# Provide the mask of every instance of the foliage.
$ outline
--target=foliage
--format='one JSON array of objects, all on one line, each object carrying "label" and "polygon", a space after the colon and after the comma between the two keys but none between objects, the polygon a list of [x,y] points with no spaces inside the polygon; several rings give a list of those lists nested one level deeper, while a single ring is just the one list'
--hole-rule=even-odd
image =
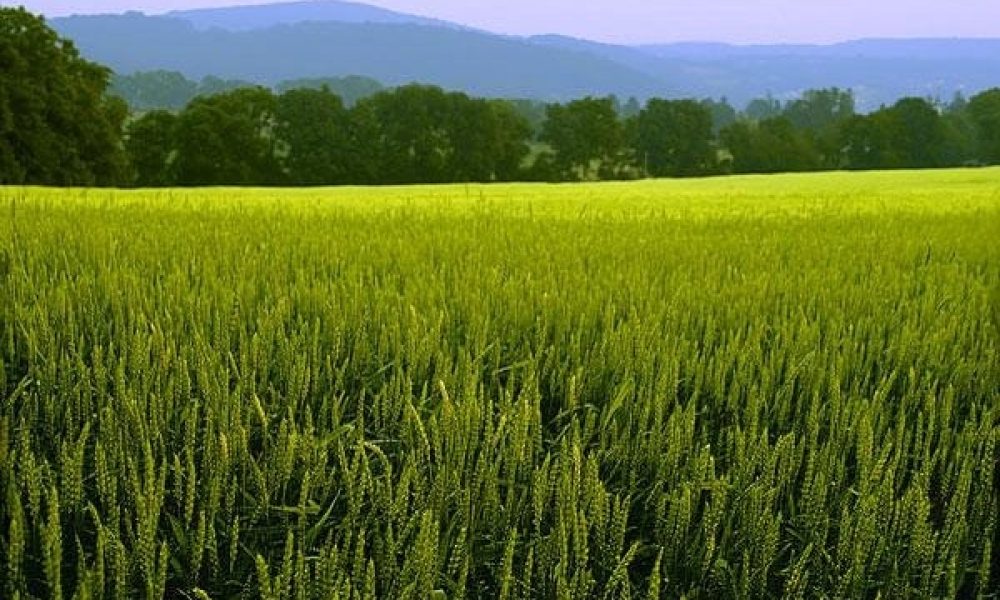
[{"label": "foliage", "polygon": [[134,185],[141,187],[159,187],[173,185],[176,179],[173,172],[173,165],[176,160],[177,118],[174,114],[166,111],[156,110],[147,113],[129,123],[126,130],[125,148],[130,158]]},{"label": "foliage", "polygon": [[997,589],[1000,410],[997,321],[996,169],[899,175],[875,173],[559,186],[456,186],[385,189],[94,192],[0,188],[0,594],[5,598],[567,598],[990,597]]},{"label": "foliage", "polygon": [[553,148],[557,167],[565,179],[593,179],[600,173],[615,172],[620,164],[624,143],[624,131],[611,97],[601,98],[588,97],[563,104],[553,104],[548,106],[541,139]]},{"label": "foliage", "polygon": [[744,121],[739,121],[720,131],[720,141],[728,150],[731,155],[731,170],[736,173],[772,173],[817,170],[820,164],[820,158],[810,138],[794,127],[790,120],[785,117],[775,117],[757,123]]},{"label": "foliage", "polygon": [[978,145],[978,155],[985,164],[1000,164],[1000,88],[995,88],[972,97],[969,101],[966,111],[976,127],[976,135],[975,139]]},{"label": "foliage", "polygon": [[[553,181],[698,176],[720,172],[761,173],[839,169],[921,168],[991,163],[994,122],[990,92],[943,107],[912,97],[868,115],[854,114],[852,94],[836,88],[806,91],[801,98],[784,104],[764,98],[776,116],[755,121],[748,112],[738,117],[726,102],[652,99],[631,118],[614,98],[587,98],[563,105],[475,98],[429,86],[411,85],[375,93],[349,108],[329,89],[292,89],[277,96],[262,87],[200,99],[182,111],[176,123],[161,113],[137,118],[130,126],[127,143],[138,185],[189,185],[193,184],[270,185],[388,184],[511,181]],[[210,107],[220,103],[226,106],[217,118]],[[261,115],[255,105],[266,106]]]},{"label": "foliage", "polygon": [[638,157],[643,162],[644,170],[651,176],[690,176],[708,173],[713,169],[716,155],[712,146],[713,134],[712,114],[706,106],[692,100],[672,101],[652,98],[638,116],[636,150]]},{"label": "foliage", "polygon": [[177,183],[181,185],[224,185],[229,184],[258,185],[279,183],[281,176],[281,170],[276,153],[276,139],[275,134],[277,103],[272,93],[264,88],[241,88],[231,92],[195,99],[177,119],[175,134],[177,154],[174,170]]},{"label": "foliage", "polygon": [[350,182],[354,169],[355,158],[350,151],[352,143],[350,116],[339,97],[325,88],[319,90],[305,89],[291,89],[277,98],[275,112],[275,135],[284,146],[282,154],[288,182],[294,185],[321,185],[340,184]]},{"label": "foliage", "polygon": [[844,142],[848,160],[848,166],[852,168],[926,168],[942,166],[945,161],[945,153],[947,146],[947,129],[937,109],[927,101],[919,98],[904,98],[891,107],[884,108],[869,115],[853,117],[843,131]]},{"label": "foliage", "polygon": [[42,19],[21,8],[0,7],[0,184],[113,185],[124,180],[126,160],[120,144],[122,126],[128,111],[123,102],[105,96],[110,73],[107,69],[82,59],[72,43],[59,37]]},{"label": "foliage", "polygon": [[530,134],[529,125],[513,110],[501,103],[473,98],[461,93],[448,92],[432,86],[409,85],[377,94],[360,102],[355,110],[355,143],[370,164],[370,183],[394,183],[483,182],[512,179],[528,151],[526,141]]}]

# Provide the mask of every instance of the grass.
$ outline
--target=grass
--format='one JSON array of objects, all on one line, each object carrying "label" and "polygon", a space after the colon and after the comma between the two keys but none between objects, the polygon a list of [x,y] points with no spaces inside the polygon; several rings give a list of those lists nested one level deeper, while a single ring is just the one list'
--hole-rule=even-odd
[{"label": "grass", "polygon": [[311,190],[186,190],[142,191],[0,189],[0,594],[6,598],[548,598],[997,597],[1000,496],[1000,256],[1000,169],[776,176],[619,184],[464,186]]}]

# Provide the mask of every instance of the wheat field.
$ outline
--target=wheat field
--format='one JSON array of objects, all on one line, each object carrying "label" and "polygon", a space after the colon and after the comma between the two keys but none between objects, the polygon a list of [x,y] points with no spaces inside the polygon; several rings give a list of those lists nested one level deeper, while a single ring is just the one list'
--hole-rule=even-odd
[{"label": "wheat field", "polygon": [[524,599],[629,598],[1000,598],[1000,340],[1000,169],[950,171],[772,176],[608,184],[463,186],[287,190],[243,189],[128,191],[0,187],[0,598]]}]

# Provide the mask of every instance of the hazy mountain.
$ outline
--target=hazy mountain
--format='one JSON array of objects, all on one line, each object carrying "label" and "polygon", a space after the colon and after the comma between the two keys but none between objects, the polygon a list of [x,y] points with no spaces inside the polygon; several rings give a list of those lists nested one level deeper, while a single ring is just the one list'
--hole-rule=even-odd
[{"label": "hazy mountain", "polygon": [[826,45],[787,44],[742,46],[719,43],[704,43],[696,42],[635,46],[637,50],[663,58],[714,59],[761,57],[823,57],[888,59],[893,58],[941,60],[958,59],[977,59],[1000,60],[1000,38],[994,39],[933,38],[929,39],[865,39]]},{"label": "hazy mountain", "polygon": [[198,81],[207,75],[272,85],[284,80],[362,75],[392,85],[417,81],[484,95],[551,100],[614,93],[622,97],[726,97],[737,107],[766,94],[789,99],[810,88],[837,86],[855,90],[861,109],[871,109],[908,95],[948,99],[958,90],[969,95],[1000,84],[1000,39],[863,40],[826,46],[814,45],[738,46],[714,43],[690,43],[628,47],[554,35],[525,38],[495,35],[453,24],[354,3],[320,0],[308,2],[174,12],[167,16],[151,17],[139,13],[61,18],[50,21],[60,33],[74,40],[85,56],[106,64],[123,75],[137,71],[172,70]]},{"label": "hazy mountain", "polygon": [[664,81],[669,81],[685,95],[727,97],[739,105],[767,93],[780,98],[795,97],[806,89],[835,86],[854,90],[861,109],[873,109],[904,96],[933,97],[948,100],[957,90],[969,94],[1000,85],[1000,39],[928,39],[894,40],[867,39],[830,45],[765,45],[741,46],[717,43],[682,43],[633,47],[604,44],[561,36],[531,37],[536,43],[604,57]]},{"label": "hazy mountain", "polygon": [[124,74],[161,69],[177,71],[196,81],[211,74],[225,79],[244,79],[271,85],[284,80],[361,75],[392,85],[417,81],[489,96],[562,99],[594,94],[625,93],[647,96],[668,91],[669,87],[658,79],[601,56],[535,44],[526,40],[460,29],[411,24],[307,22],[249,31],[200,30],[187,20],[131,14],[112,16],[80,16],[52,20],[52,24],[61,34],[74,40],[84,55]]},{"label": "hazy mountain", "polygon": [[165,16],[187,21],[200,29],[219,28],[232,31],[242,31],[268,28],[277,25],[289,25],[306,22],[377,23],[410,24],[459,28],[464,27],[445,21],[396,12],[365,4],[335,0],[313,0],[263,5],[253,5],[168,12]]}]

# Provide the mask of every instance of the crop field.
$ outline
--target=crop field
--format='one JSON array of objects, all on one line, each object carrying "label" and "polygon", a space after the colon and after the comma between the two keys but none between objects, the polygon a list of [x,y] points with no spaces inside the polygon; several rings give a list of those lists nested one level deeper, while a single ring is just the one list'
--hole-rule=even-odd
[{"label": "crop field", "polygon": [[2,598],[526,599],[627,598],[1000,598],[1000,169],[807,175],[605,184],[258,190],[239,189],[131,191],[0,188],[0,594]]}]

